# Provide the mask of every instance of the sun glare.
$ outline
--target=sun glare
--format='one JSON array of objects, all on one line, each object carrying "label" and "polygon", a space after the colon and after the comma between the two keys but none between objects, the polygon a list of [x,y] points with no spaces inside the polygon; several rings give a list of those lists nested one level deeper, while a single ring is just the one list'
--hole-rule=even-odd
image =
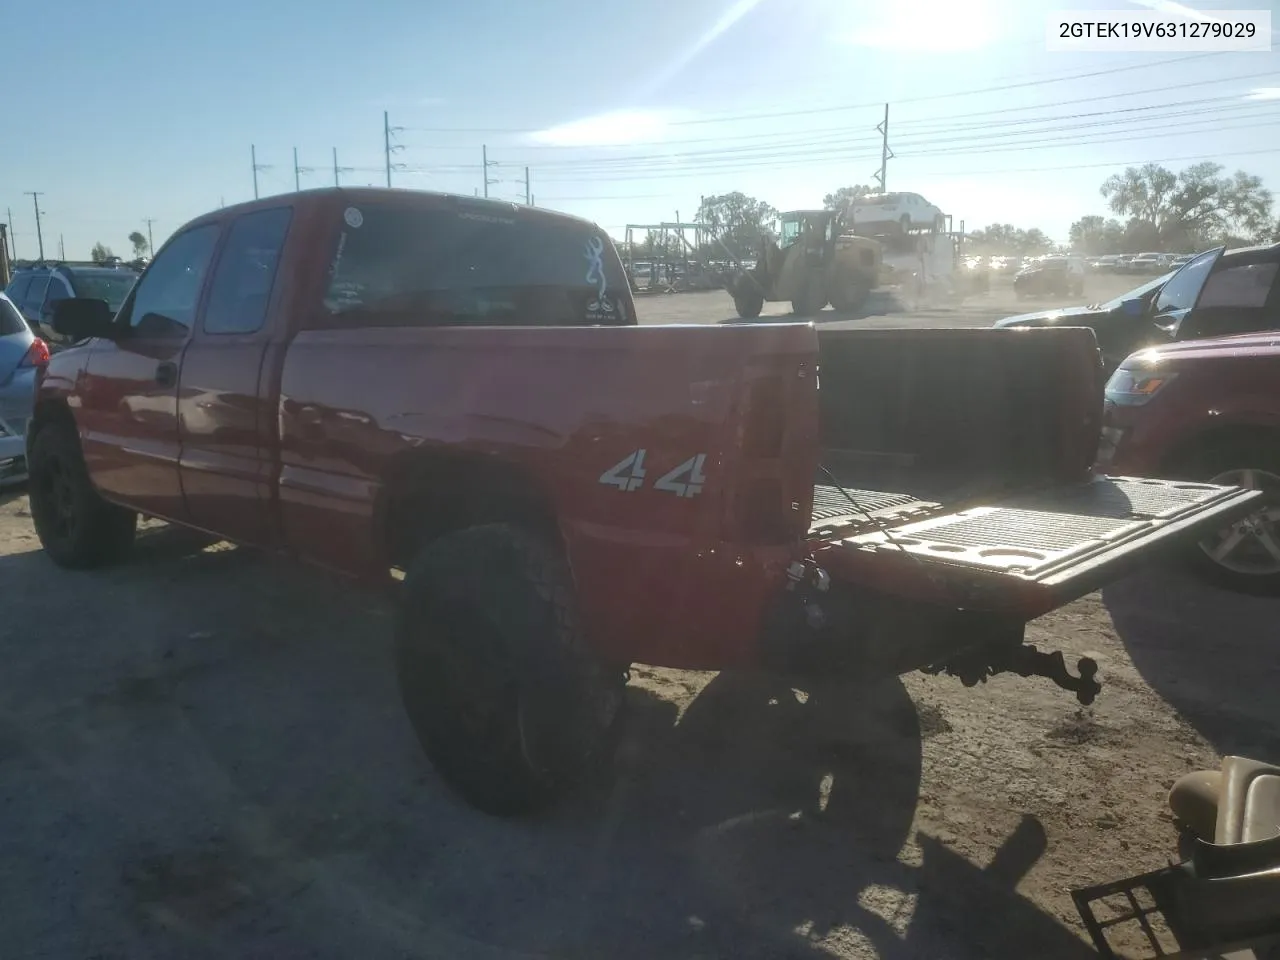
[{"label": "sun glare", "polygon": [[678,117],[668,111],[642,110],[621,110],[576,120],[540,131],[532,135],[533,140],[547,145],[568,146],[606,146],[655,141],[663,138],[671,122]]},{"label": "sun glare", "polygon": [[[990,0],[896,0],[891,4],[884,4],[867,20],[844,32],[844,39],[852,45],[893,50],[948,51],[979,49],[997,40],[1000,20],[997,4]],[[866,10],[859,8],[859,18],[866,17]]]}]

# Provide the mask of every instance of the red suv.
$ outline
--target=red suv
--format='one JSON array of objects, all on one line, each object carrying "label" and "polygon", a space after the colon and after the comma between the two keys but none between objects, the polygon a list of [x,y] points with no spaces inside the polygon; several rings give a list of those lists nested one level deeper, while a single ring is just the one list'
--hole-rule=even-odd
[{"label": "red suv", "polygon": [[1273,492],[1268,507],[1204,540],[1193,554],[1194,563],[1212,579],[1229,588],[1252,593],[1280,593],[1280,332],[1160,345],[1131,355],[1118,368],[1106,386],[1104,422],[1097,469],[1113,475],[1174,477],[1251,487]]}]

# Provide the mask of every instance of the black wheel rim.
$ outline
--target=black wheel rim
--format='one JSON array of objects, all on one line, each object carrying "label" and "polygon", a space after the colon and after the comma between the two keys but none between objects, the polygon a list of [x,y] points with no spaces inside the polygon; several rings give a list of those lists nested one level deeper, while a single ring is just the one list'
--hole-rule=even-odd
[{"label": "black wheel rim", "polygon": [[46,457],[36,477],[37,503],[33,504],[46,536],[54,540],[65,542],[73,538],[78,521],[74,481],[64,461],[58,457]]}]

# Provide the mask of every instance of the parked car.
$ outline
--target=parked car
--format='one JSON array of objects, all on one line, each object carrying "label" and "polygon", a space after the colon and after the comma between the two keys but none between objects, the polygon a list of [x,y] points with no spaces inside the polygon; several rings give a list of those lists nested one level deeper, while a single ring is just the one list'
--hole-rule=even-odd
[{"label": "parked car", "polygon": [[1263,491],[1268,500],[1262,510],[1225,526],[1200,543],[1192,555],[1198,568],[1215,581],[1233,589],[1255,593],[1280,593],[1280,334],[1262,333],[1165,345],[1137,352],[1122,363],[1106,385],[1103,436],[1099,451],[1099,470],[1131,476],[1177,476],[1197,481],[1238,485]]},{"label": "parked car", "polygon": [[1064,296],[1083,296],[1085,277],[1083,261],[1078,258],[1062,256],[1046,256],[1032,261],[1022,267],[1014,277],[1014,292],[1019,299],[1035,296],[1053,295]]},{"label": "parked car", "polygon": [[1200,254],[1180,268],[1105,304],[1017,315],[997,321],[996,327],[1084,325],[1094,330],[1108,370],[1113,370],[1129,354],[1145,346],[1280,328],[1280,283],[1276,283],[1280,266],[1280,243],[1227,251],[1222,246]]},{"label": "parked car", "polygon": [[46,344],[33,331],[7,296],[0,294],[0,487],[24,480],[27,474],[25,440],[28,422],[33,413],[37,374],[49,361],[50,353]]},{"label": "parked car", "polygon": [[104,299],[114,311],[119,309],[137,277],[137,272],[125,265],[75,264],[56,262],[32,264],[16,271],[5,293],[19,309],[34,331],[55,347],[63,345],[63,338],[54,331],[51,323],[54,306],[60,300],[75,297]]},{"label": "parked car", "polygon": [[1088,704],[1099,690],[1092,661],[1071,672],[1061,658],[1024,644],[1024,624],[1175,548],[1180,537],[1204,534],[1257,508],[1260,494],[1235,488],[1099,478],[1092,472],[1101,429],[1102,381],[1094,335],[1089,330],[818,330],[814,324],[639,326],[624,268],[607,234],[590,222],[530,206],[409,191],[332,188],[267,198],[200,216],[168,239],[115,316],[101,299],[60,301],[53,323],[77,344],[51,358],[28,434],[32,521],[47,555],[65,568],[105,566],[129,550],[141,514],[311,562],[398,596],[397,671],[408,720],[443,780],[480,809],[510,815],[546,806],[609,751],[631,662],[695,669],[759,668],[785,675],[891,675],[922,668],[976,683],[997,672],[1049,678]]},{"label": "parked car", "polygon": [[920,194],[899,192],[869,195],[854,201],[851,206],[854,229],[857,233],[878,232],[880,228],[895,229],[901,233],[917,230],[942,231],[945,227],[945,217],[941,209],[926,200]]}]

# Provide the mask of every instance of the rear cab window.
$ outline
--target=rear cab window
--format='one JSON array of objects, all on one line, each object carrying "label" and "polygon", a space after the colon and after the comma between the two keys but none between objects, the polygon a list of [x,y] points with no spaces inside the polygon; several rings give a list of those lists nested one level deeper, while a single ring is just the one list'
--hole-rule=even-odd
[{"label": "rear cab window", "polygon": [[400,203],[366,203],[344,209],[338,242],[331,261],[321,315],[326,326],[550,326],[629,325],[636,323],[628,280],[611,238],[598,228],[585,223],[486,204],[461,202],[454,206],[422,206]]}]

